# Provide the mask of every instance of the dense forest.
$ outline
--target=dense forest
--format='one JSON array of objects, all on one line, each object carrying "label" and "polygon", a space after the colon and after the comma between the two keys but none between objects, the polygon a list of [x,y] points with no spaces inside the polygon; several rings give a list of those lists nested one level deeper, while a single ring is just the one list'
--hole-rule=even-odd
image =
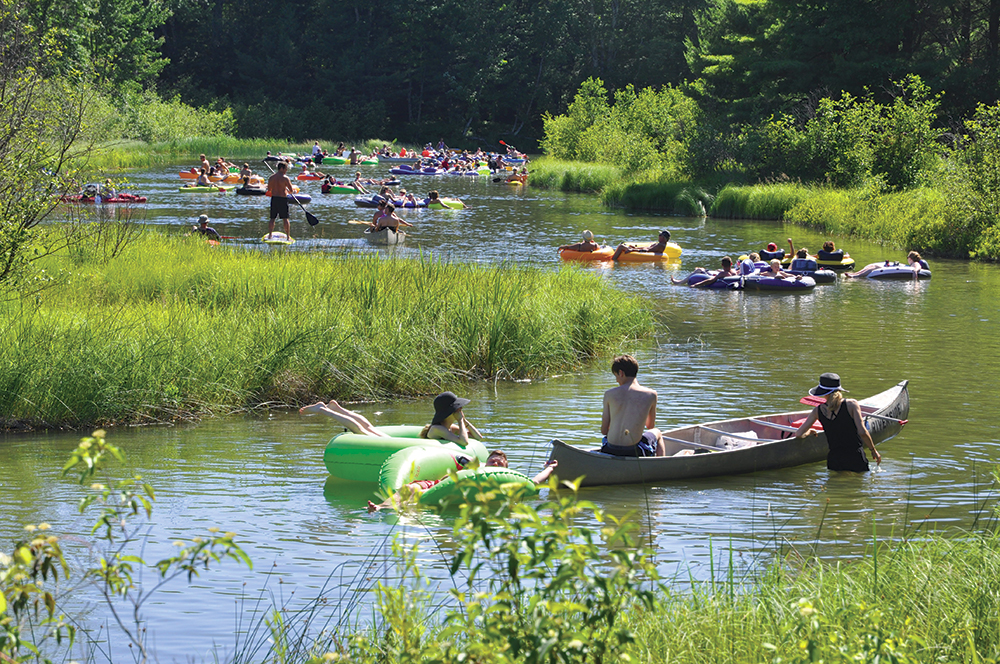
[{"label": "dense forest", "polygon": [[758,122],[777,112],[809,114],[819,98],[842,93],[890,95],[893,83],[916,73],[934,93],[944,92],[938,115],[945,124],[970,116],[977,103],[997,101],[1000,66],[1000,0],[960,0],[951,4],[921,0],[830,0],[821,4],[787,0],[553,0],[486,3],[433,0],[347,2],[343,0],[290,0],[280,3],[249,3],[233,0],[27,0],[22,10],[30,23],[61,46],[57,57],[49,59],[50,75],[88,70],[112,92],[156,91],[161,97],[219,111],[231,107],[237,135],[298,138],[347,136],[444,137],[495,142],[498,137],[515,138],[527,148],[543,135],[542,115],[564,113],[583,81],[599,77],[609,90],[680,85],[720,125]]}]

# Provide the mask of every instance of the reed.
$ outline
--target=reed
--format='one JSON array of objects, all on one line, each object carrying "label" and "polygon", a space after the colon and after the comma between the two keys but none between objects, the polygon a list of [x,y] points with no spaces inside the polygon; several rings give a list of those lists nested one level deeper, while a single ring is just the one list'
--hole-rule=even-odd
[{"label": "reed", "polygon": [[689,182],[663,181],[652,179],[652,181],[636,181],[626,182],[620,181],[612,184],[603,191],[602,198],[606,205],[638,210],[651,210],[686,216],[705,216],[707,207],[711,205],[713,198],[705,189]]},{"label": "reed", "polygon": [[165,420],[276,405],[300,404],[320,397],[353,400],[430,393],[464,378],[536,376],[577,365],[586,358],[617,349],[624,341],[652,333],[653,321],[638,299],[619,293],[595,275],[568,267],[553,273],[525,266],[456,265],[431,259],[407,260],[369,255],[245,251],[211,247],[193,238],[173,239],[147,233],[111,263],[81,251],[57,257],[47,267],[50,274],[63,274],[64,283],[47,291],[40,307],[7,305],[0,354],[0,409],[6,421],[33,426],[68,426]]},{"label": "reed", "polygon": [[818,228],[830,234],[858,237],[905,250],[915,249],[935,255],[967,258],[971,249],[976,246],[980,232],[968,216],[942,192],[935,189],[922,188],[885,194],[871,193],[865,190],[818,190],[811,196],[797,203],[787,211],[785,221]]},{"label": "reed", "polygon": [[531,162],[529,183],[533,186],[582,193],[596,193],[622,178],[622,170],[615,165],[557,160],[547,156]]},{"label": "reed", "polygon": [[725,186],[716,196],[708,212],[711,217],[737,219],[781,220],[789,210],[797,204],[822,192],[820,188],[793,183],[775,183],[744,186]]}]

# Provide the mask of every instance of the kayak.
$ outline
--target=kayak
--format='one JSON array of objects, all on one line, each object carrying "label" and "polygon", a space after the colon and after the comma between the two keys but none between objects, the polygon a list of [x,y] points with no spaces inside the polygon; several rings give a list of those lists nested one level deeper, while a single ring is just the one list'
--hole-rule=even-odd
[{"label": "kayak", "polygon": [[213,185],[209,186],[191,186],[178,188],[181,193],[229,193],[236,189],[236,185]]},{"label": "kayak", "polygon": [[271,235],[265,234],[261,239],[261,241],[267,244],[278,245],[289,245],[294,244],[295,240],[289,236],[282,232],[277,232],[277,231],[270,234]]},{"label": "kayak", "polygon": [[394,453],[409,447],[428,447],[441,448],[468,456],[474,456],[485,464],[488,454],[486,448],[481,442],[474,440],[466,447],[451,442],[419,438],[422,426],[386,426],[377,428],[387,437],[378,437],[347,432],[338,435],[329,441],[324,452],[324,464],[331,475],[342,479],[366,482],[378,482],[383,464]]}]

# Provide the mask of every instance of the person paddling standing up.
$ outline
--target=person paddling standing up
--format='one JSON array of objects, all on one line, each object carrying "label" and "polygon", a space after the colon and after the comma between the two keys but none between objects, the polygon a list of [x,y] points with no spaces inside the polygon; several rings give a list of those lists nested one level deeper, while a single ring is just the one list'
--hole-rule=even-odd
[{"label": "person paddling standing up", "polygon": [[293,185],[287,175],[288,166],[286,162],[280,162],[277,167],[277,171],[268,179],[267,192],[271,197],[268,232],[269,240],[273,232],[276,218],[281,217],[284,223],[285,234],[290,238],[290,225],[288,201],[288,197],[294,195]]},{"label": "person paddling standing up", "polygon": [[618,456],[665,456],[666,452],[661,432],[655,426],[657,395],[655,391],[640,385],[637,380],[638,364],[635,358],[628,354],[614,358],[611,369],[619,386],[605,392],[604,397],[601,432],[604,436],[601,452]]}]

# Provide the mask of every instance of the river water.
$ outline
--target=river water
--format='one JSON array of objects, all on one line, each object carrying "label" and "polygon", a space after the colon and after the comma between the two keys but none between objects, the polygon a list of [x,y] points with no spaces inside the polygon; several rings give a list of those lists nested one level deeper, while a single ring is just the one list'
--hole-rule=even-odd
[{"label": "river water", "polygon": [[[407,178],[402,185],[421,196],[433,188],[466,201],[465,211],[403,211],[415,226],[398,254],[411,256],[428,253],[455,261],[529,262],[554,270],[559,264],[555,246],[576,241],[585,228],[607,242],[652,240],[665,227],[685,250],[679,263],[583,266],[644,299],[664,325],[656,339],[626,348],[640,359],[639,381],[659,392],[658,424],[663,429],[710,420],[800,409],[798,401],[826,370],[838,372],[853,397],[864,397],[910,379],[911,420],[898,437],[882,445],[882,467],[866,476],[831,475],[822,463],[757,474],[646,486],[590,488],[582,494],[616,516],[635,510],[642,537],[654,546],[659,567],[666,576],[705,579],[731,558],[741,571],[757,569],[776,555],[819,555],[828,559],[858,557],[873,540],[973,527],[989,500],[1000,435],[995,413],[1000,369],[1000,269],[994,265],[931,259],[933,280],[916,284],[842,280],[803,294],[703,291],[670,285],[670,279],[701,265],[715,267],[723,254],[734,256],[786,238],[814,250],[826,239],[809,230],[770,222],[739,222],[625,213],[604,208],[595,197],[507,186],[487,178]],[[393,578],[389,542],[396,533],[422,543],[421,567],[434,583],[444,580],[450,518],[366,514],[364,506],[374,487],[329,479],[321,458],[324,446],[338,430],[328,420],[275,411],[265,419],[229,418],[182,426],[111,431],[110,440],[127,450],[130,467],[155,486],[159,495],[144,555],[152,561],[171,553],[171,541],[213,525],[235,532],[256,564],[252,572],[231,562],[196,579],[190,588],[178,579],[143,607],[160,661],[207,660],[214,647],[230,652],[251,610],[262,589],[290,607],[322,594],[335,621],[346,608],[370,605],[373,580]],[[602,392],[615,384],[606,359],[535,382],[455,385],[453,390],[472,399],[466,414],[487,436],[490,447],[503,447],[515,468],[531,475],[543,466],[552,437],[588,446],[598,439]],[[15,537],[25,523],[49,522],[56,532],[78,536],[67,545],[76,560],[85,558],[90,523],[75,513],[80,489],[59,472],[80,433],[6,436],[0,446],[0,537]],[[176,166],[132,174],[136,189],[149,196],[145,221],[166,232],[182,233],[204,212],[221,234],[251,240],[266,232],[267,198],[180,194]],[[295,246],[278,251],[373,251],[346,220],[371,217],[347,196],[320,194],[316,183],[302,185],[321,224],[309,227],[293,208]],[[424,424],[433,410],[430,398],[355,406],[376,424]],[[864,242],[836,238],[861,265],[881,259],[902,260],[904,253]],[[77,601],[84,608],[95,598],[83,590]],[[365,173],[385,173],[386,167],[367,167]],[[107,617],[97,609],[91,627]],[[348,167],[328,169],[347,178]]]}]

